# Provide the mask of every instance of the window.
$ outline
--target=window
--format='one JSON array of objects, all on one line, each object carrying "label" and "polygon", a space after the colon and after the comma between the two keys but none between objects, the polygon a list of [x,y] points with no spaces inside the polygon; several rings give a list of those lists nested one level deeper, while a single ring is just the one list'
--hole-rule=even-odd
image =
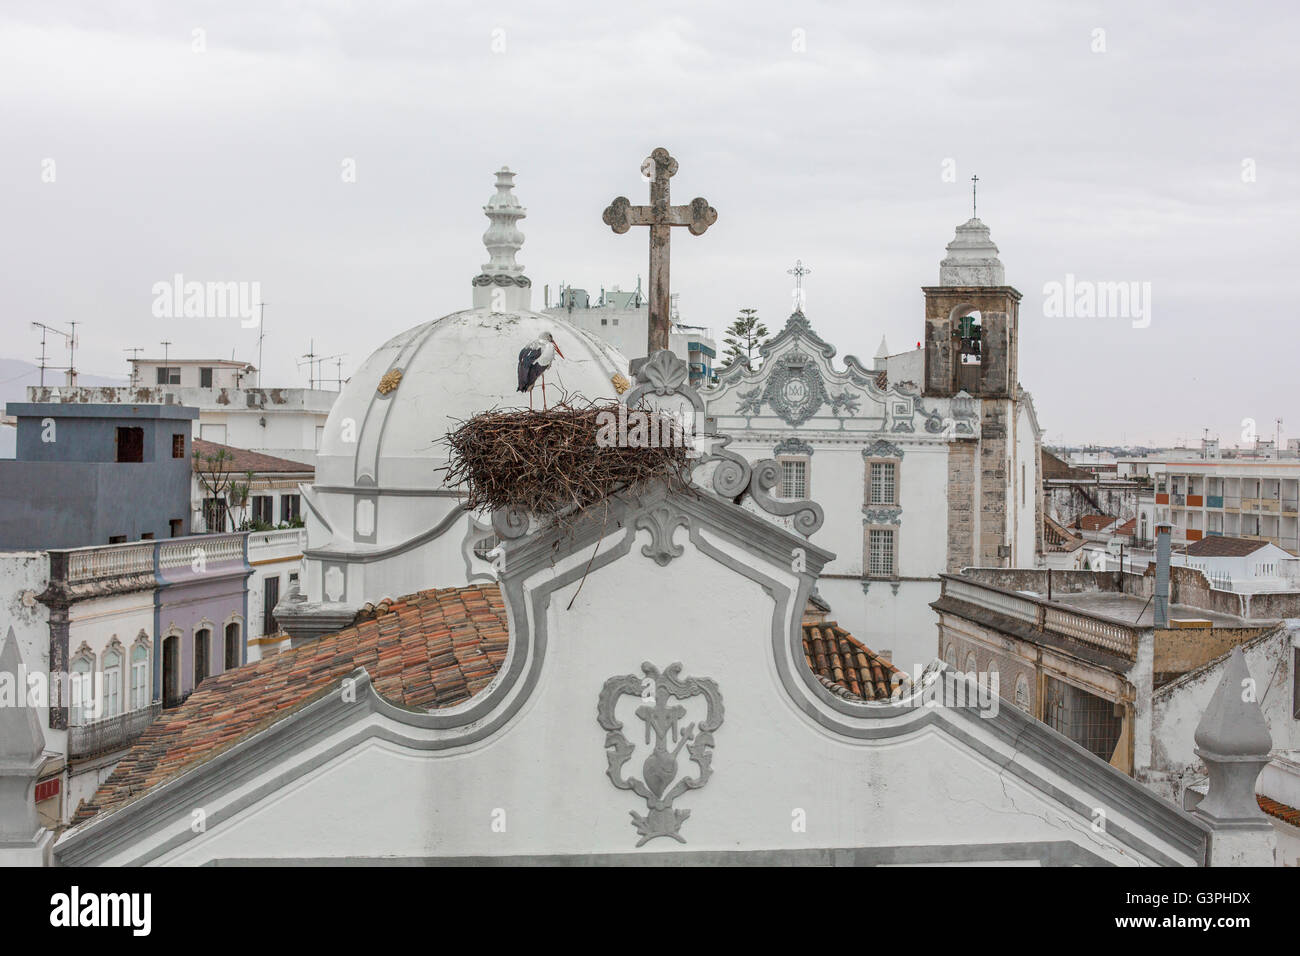
[{"label": "window", "polygon": [[115,431],[115,461],[121,463],[138,463],[143,462],[143,427],[117,427]]},{"label": "window", "polygon": [[955,669],[957,660],[955,647],[949,644],[945,656],[945,663],[950,667]]},{"label": "window", "polygon": [[169,520],[169,532],[171,537],[178,537],[183,535],[183,519],[177,518]]},{"label": "window", "polygon": [[607,326],[608,324],[608,319],[606,318],[602,318],[601,321],[601,325],[603,326]]},{"label": "window", "polygon": [[319,451],[323,438],[324,426],[318,424],[315,428],[314,439],[314,448]]},{"label": "window", "polygon": [[172,455],[173,459],[185,459],[185,434],[172,434]]},{"label": "window", "polygon": [[892,577],[895,573],[895,531],[888,529],[870,529],[868,535],[869,539],[868,544],[869,556],[868,565],[869,575],[873,577]]},{"label": "window", "polygon": [[238,623],[233,622],[225,626],[225,660],[224,665],[226,671],[239,667],[242,655],[240,627]]},{"label": "window", "polygon": [[281,496],[281,521],[290,522],[299,519],[300,515],[300,496],[297,494],[286,494]]},{"label": "window", "polygon": [[108,540],[108,544],[121,544],[126,542],[126,535],[111,535]]},{"label": "window", "polygon": [[70,721],[72,725],[81,725],[95,717],[95,708],[93,682],[93,659],[88,656],[81,656],[72,664],[70,680],[70,696],[71,700]]},{"label": "window", "polygon": [[252,497],[252,521],[270,525],[274,523],[274,506],[273,497],[269,495],[257,495]]},{"label": "window", "polygon": [[209,367],[207,368],[200,368],[200,387],[205,388],[209,388],[213,387],[213,369]]},{"label": "window", "polygon": [[146,532],[141,534],[141,540],[153,540],[155,536],[153,532]]},{"label": "window", "polygon": [[781,494],[782,498],[798,499],[807,498],[807,462],[802,460],[784,460],[780,462],[782,471]]},{"label": "window", "polygon": [[137,642],[131,651],[131,696],[130,703],[131,709],[136,710],[147,707],[149,703],[148,646],[143,643]]},{"label": "window", "polygon": [[271,635],[279,632],[278,625],[274,616],[274,608],[279,603],[280,580],[278,575],[264,577],[263,588],[263,635]]},{"label": "window", "polygon": [[209,660],[211,633],[209,629],[203,628],[196,631],[194,638],[194,684],[196,688],[209,674]]},{"label": "window", "polygon": [[167,367],[165,366],[156,368],[156,384],[163,385],[179,385],[181,380],[179,367]]},{"label": "window", "polygon": [[1027,500],[1026,483],[1026,465],[1022,462],[1021,476],[1022,508],[1026,505]]},{"label": "window", "polygon": [[896,464],[891,462],[870,462],[870,504],[892,505],[897,504],[896,479]]},{"label": "window", "polygon": [[225,532],[225,524],[226,512],[222,499],[213,497],[203,499],[203,517],[205,530],[209,533]]},{"label": "window", "polygon": [[618,326],[619,324],[619,319],[615,317],[612,321],[614,326]]},{"label": "window", "polygon": [[1023,674],[1018,676],[1015,684],[1014,697],[1014,704],[1028,714],[1031,709],[1029,686],[1027,678]]},{"label": "window", "polygon": [[965,669],[967,674],[975,675],[978,670],[976,656],[974,652],[969,652],[965,661]]},{"label": "window", "polygon": [[103,716],[111,717],[121,713],[122,667],[122,654],[116,647],[110,647],[103,655],[103,687],[104,705]]}]

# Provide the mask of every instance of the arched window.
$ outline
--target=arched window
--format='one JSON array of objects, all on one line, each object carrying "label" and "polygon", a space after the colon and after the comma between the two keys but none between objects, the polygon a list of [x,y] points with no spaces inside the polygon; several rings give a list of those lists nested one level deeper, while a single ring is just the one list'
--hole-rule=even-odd
[{"label": "arched window", "polygon": [[1027,713],[1031,710],[1029,683],[1024,674],[1018,676],[1015,685],[1014,699],[1015,705]]},{"label": "arched window", "polygon": [[966,657],[965,664],[965,670],[970,675],[975,675],[978,671],[976,656],[974,652],[970,652]]},{"label": "arched window", "polygon": [[945,657],[945,661],[947,665],[955,669],[957,662],[956,650],[954,646],[950,644],[947,649]]},{"label": "arched window", "polygon": [[93,656],[87,651],[81,654],[72,662],[70,677],[70,722],[74,725],[83,724],[96,717],[94,696],[93,677],[94,661]]},{"label": "arched window", "polygon": [[239,667],[242,656],[241,628],[238,622],[231,622],[224,627],[224,650],[225,654],[224,669],[229,670]]},{"label": "arched window", "polygon": [[132,710],[138,710],[148,706],[150,701],[149,684],[149,647],[143,640],[137,640],[131,651],[131,689],[130,706]]},{"label": "arched window", "polygon": [[103,654],[103,692],[104,700],[103,717],[114,717],[122,712],[123,656],[119,645],[112,645]]},{"label": "arched window", "polygon": [[194,687],[196,688],[209,674],[210,667],[209,658],[211,639],[211,630],[205,627],[196,631],[194,638]]}]

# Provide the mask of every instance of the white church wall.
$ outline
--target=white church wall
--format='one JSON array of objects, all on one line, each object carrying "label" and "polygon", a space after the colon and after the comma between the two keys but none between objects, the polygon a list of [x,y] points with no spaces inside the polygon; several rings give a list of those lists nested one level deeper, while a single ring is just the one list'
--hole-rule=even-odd
[{"label": "white church wall", "polygon": [[[881,740],[850,736],[822,725],[801,708],[782,681],[774,654],[789,654],[785,640],[773,651],[773,593],[735,569],[756,566],[754,553],[705,527],[698,534],[727,564],[697,548],[680,526],[673,539],[685,552],[661,568],[640,553],[653,539],[641,530],[627,554],[554,591],[541,615],[547,625],[545,661],[534,688],[519,690],[523,704],[509,723],[482,741],[441,751],[431,748],[450,731],[414,725],[397,711],[356,706],[354,719],[338,721],[249,777],[205,795],[205,826],[196,834],[188,819],[135,832],[99,862],[126,863],[158,850],[157,863],[190,865],[240,859],[527,857],[750,851],[766,862],[795,859],[787,854],[842,848],[889,848],[876,862],[887,862],[895,848],[910,849],[911,858],[1017,862],[1041,860],[1044,845],[1064,842],[1089,858],[1126,866],[1156,860],[1093,828],[1097,796],[1039,761],[1031,750],[1016,753],[1016,764],[1055,789],[1056,797],[1005,770],[1012,742],[987,721],[939,710],[856,720],[880,730],[898,722],[900,732]],[[639,674],[643,660],[662,668],[680,660],[684,677],[716,679],[723,701],[723,721],[714,734],[711,778],[677,798],[674,808],[691,812],[680,828],[684,843],[657,837],[638,849],[629,811],[646,812],[645,800],[613,786],[606,774],[606,733],[596,721],[596,703],[607,677]],[[1108,815],[1169,859],[1193,862],[1149,827],[1109,805]],[[591,560],[584,547],[531,575],[528,591]],[[622,697],[616,713],[630,743],[643,743],[639,697]],[[796,584],[795,573],[764,563],[760,573],[787,587]],[[703,716],[703,697],[684,699],[688,722]],[[641,775],[640,750],[622,772]],[[612,534],[601,547],[607,554],[622,538]],[[512,640],[511,657],[524,651]]]},{"label": "white church wall", "polygon": [[1013,491],[1014,500],[1012,505],[1016,519],[1012,567],[1036,567],[1038,533],[1037,498],[1041,484],[1039,473],[1041,457],[1038,450],[1033,419],[1027,404],[1022,403],[1019,407],[1016,430]]}]

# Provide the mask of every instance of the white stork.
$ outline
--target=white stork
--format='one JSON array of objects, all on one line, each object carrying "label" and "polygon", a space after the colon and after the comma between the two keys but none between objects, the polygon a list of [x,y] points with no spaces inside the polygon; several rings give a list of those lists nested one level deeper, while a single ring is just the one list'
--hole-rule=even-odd
[{"label": "white stork", "polygon": [[532,389],[540,378],[543,395],[543,410],[546,410],[545,384],[544,375],[556,356],[564,357],[549,331],[543,331],[539,337],[520,350],[518,361],[518,392],[529,392],[530,409],[532,409]]}]

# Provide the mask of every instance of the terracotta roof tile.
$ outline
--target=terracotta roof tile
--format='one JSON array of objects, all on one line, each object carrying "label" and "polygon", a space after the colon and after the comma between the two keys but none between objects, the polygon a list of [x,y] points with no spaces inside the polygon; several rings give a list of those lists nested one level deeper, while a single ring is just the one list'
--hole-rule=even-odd
[{"label": "terracotta roof tile", "polygon": [[283,718],[287,711],[316,699],[359,666],[367,668],[377,694],[406,707],[437,709],[462,703],[489,684],[505,661],[509,640],[507,617],[499,588],[493,585],[423,591],[360,614],[352,626],[304,646],[207,679],[181,706],[165,711],[140,737],[90,801],[77,808],[74,824],[120,807]]},{"label": "terracotta roof tile", "polygon": [[1100,531],[1108,527],[1117,520],[1115,517],[1103,515],[1082,515],[1073,522],[1069,527],[1087,531]]},{"label": "terracotta roof tile", "polygon": [[804,622],[803,627],[803,645],[806,660],[810,669],[827,686],[833,685],[844,691],[839,695],[864,700],[889,700],[893,695],[895,688],[907,680],[905,674],[855,639],[835,622]]},{"label": "terracotta roof tile", "polygon": [[[225,467],[228,472],[237,475],[251,471],[258,474],[269,473],[314,474],[313,465],[196,438],[192,442],[192,449],[198,452],[201,458],[213,457],[222,450],[232,455],[232,461]],[[199,471],[201,462],[193,461],[194,470]]]},{"label": "terracotta roof tile", "polygon": [[1257,795],[1257,801],[1261,809],[1266,813],[1296,827],[1300,827],[1300,810],[1264,796]]},{"label": "terracotta roof tile", "polygon": [[1219,535],[1210,535],[1187,545],[1185,554],[1197,557],[1245,557],[1266,546],[1269,542]]}]

